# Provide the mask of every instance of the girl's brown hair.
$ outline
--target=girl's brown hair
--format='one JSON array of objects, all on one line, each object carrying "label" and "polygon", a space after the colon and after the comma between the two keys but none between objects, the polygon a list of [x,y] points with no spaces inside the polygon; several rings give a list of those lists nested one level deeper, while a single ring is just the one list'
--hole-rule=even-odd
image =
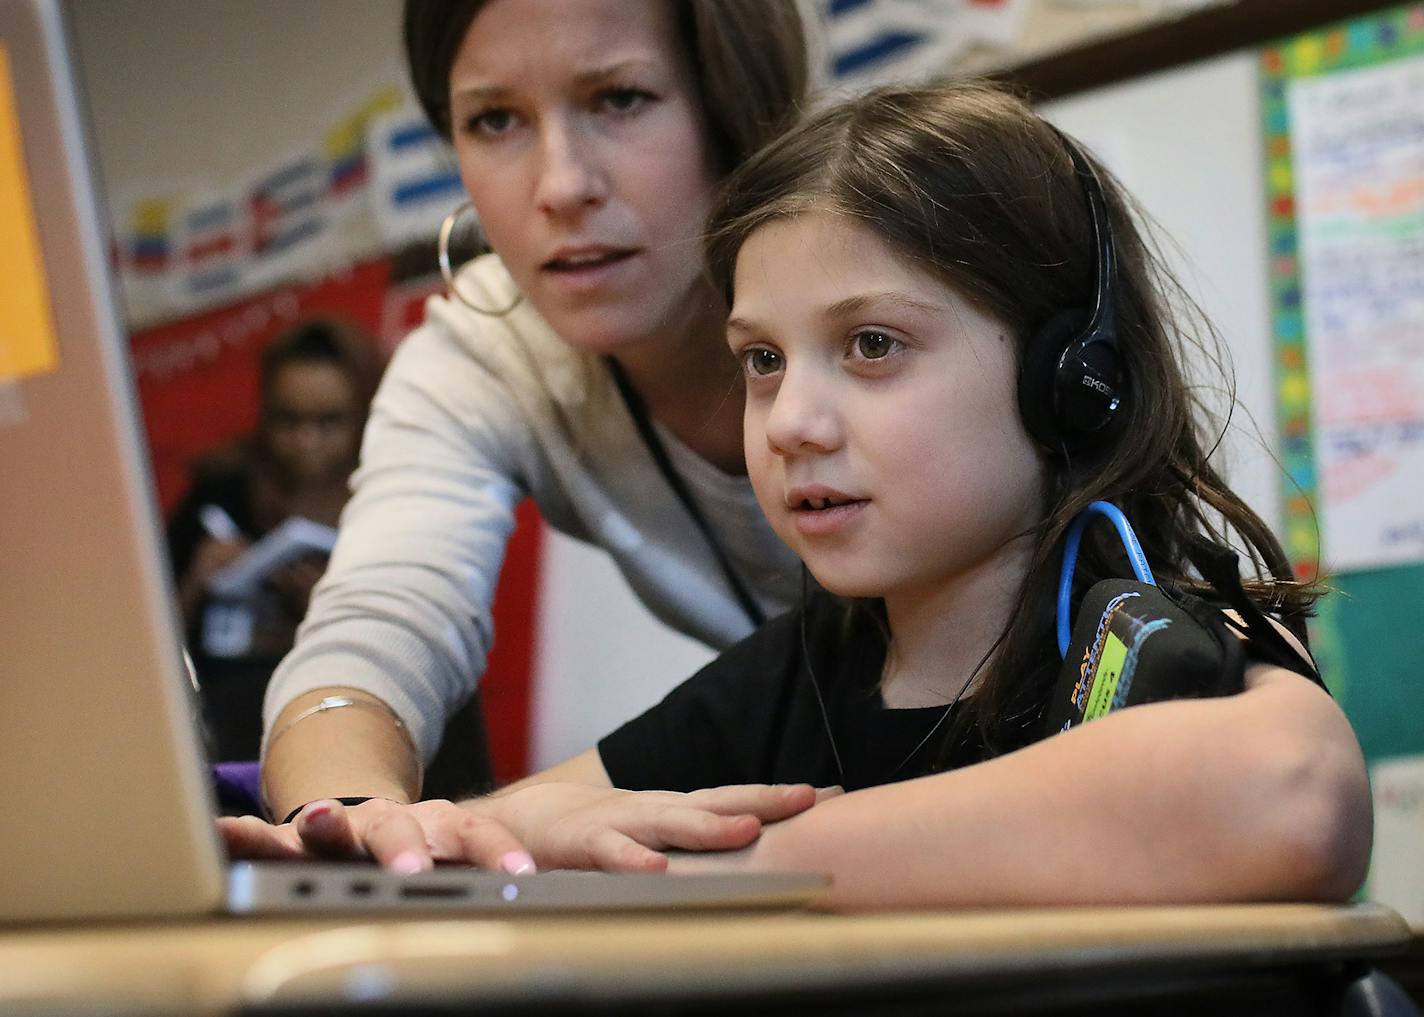
[{"label": "girl's brown hair", "polygon": [[[697,80],[702,108],[721,167],[727,172],[785,129],[804,103],[807,85],[807,57],[804,30],[795,0],[664,0],[672,5],[681,39]],[[432,126],[448,140],[452,136],[449,89],[451,68],[469,26],[488,0],[406,0],[404,15],[404,42],[413,88]]]},{"label": "girl's brown hair", "polygon": [[[1021,362],[1026,343],[1039,328],[1066,309],[1091,307],[1097,269],[1093,224],[1083,184],[1062,137],[1023,102],[992,85],[947,83],[916,88],[886,88],[820,112],[755,156],[725,181],[709,224],[708,267],[730,302],[736,255],[749,234],[769,222],[812,210],[844,215],[879,234],[892,248],[1010,327]],[[1201,590],[1187,562],[1187,544],[1194,535],[1240,546],[1252,564],[1246,590],[1262,607],[1296,623],[1309,612],[1319,590],[1294,582],[1286,557],[1267,525],[1226,485],[1210,460],[1217,443],[1206,441],[1208,413],[1185,378],[1182,346],[1203,344],[1191,330],[1202,324],[1209,349],[1220,343],[1198,314],[1178,318],[1168,304],[1191,305],[1135,225],[1128,200],[1107,171],[1085,153],[1102,186],[1117,257],[1114,291],[1119,344],[1127,378],[1127,395],[1110,431],[1087,452],[1044,448],[1049,486],[1042,519],[1031,533],[1035,550],[1022,595],[983,670],[973,696],[962,703],[947,746],[975,729],[991,752],[1015,748],[1037,737],[1044,704],[1058,668],[1053,622],[1060,547],[1072,519],[1094,499],[1112,500],[1131,518],[1158,581],[1177,590]],[[1115,533],[1102,525],[1085,533],[1077,574],[1081,585],[1131,573]]]}]

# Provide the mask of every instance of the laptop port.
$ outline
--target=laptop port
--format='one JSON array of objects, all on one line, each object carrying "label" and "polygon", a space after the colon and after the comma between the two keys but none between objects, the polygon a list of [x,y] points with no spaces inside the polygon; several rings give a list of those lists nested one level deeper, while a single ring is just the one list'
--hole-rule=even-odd
[{"label": "laptop port", "polygon": [[469,888],[458,884],[431,885],[409,884],[401,886],[400,891],[401,896],[408,899],[461,899],[469,896]]}]

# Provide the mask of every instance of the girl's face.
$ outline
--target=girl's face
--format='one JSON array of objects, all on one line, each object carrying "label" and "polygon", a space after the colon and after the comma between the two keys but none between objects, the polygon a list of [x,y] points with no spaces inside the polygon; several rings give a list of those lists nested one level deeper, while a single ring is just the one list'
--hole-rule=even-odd
[{"label": "girl's face", "polygon": [[762,508],[774,527],[826,588],[849,597],[919,598],[947,590],[958,578],[1002,571],[1007,582],[1021,580],[1022,556],[1010,541],[1041,518],[1045,470],[1016,410],[1016,352],[1007,329],[932,276],[900,257],[871,230],[842,217],[807,212],[760,228],[742,245],[735,270],[735,301],[728,328],[730,345],[742,362],[747,390],[744,439],[748,470]]},{"label": "girl's face", "polygon": [[292,479],[305,482],[324,482],[345,478],[356,458],[360,438],[359,429],[360,408],[350,380],[343,370],[328,362],[296,360],[284,364],[272,375],[264,399],[264,428],[266,445],[280,468]]},{"label": "girl's face", "polygon": [[488,238],[523,291],[559,335],[574,346],[608,353],[680,325],[709,302],[702,278],[700,237],[714,174],[694,77],[679,43],[670,6],[661,0],[492,0],[475,16],[453,63],[450,82],[453,137],[462,177]]}]

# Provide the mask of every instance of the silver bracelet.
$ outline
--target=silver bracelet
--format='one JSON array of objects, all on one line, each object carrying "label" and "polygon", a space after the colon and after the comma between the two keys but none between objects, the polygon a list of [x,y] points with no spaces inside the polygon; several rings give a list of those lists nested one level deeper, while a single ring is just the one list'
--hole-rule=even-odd
[{"label": "silver bracelet", "polygon": [[[408,727],[388,705],[376,699],[355,698],[343,695],[332,695],[325,697],[315,704],[301,711],[269,736],[266,741],[263,753],[264,760],[278,740],[298,724],[311,717],[329,711],[347,707],[362,707],[376,710],[388,717],[410,751],[416,768],[416,778],[417,794],[423,781],[423,768],[418,751]],[[271,815],[264,779],[259,790],[264,809]]]}]

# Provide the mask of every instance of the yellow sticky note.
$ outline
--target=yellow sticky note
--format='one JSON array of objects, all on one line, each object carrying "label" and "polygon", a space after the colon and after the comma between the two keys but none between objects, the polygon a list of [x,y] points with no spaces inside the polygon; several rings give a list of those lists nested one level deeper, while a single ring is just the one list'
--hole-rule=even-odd
[{"label": "yellow sticky note", "polygon": [[0,43],[0,281],[0,380],[11,380],[53,370],[58,362],[56,334],[24,159],[8,51]]}]

